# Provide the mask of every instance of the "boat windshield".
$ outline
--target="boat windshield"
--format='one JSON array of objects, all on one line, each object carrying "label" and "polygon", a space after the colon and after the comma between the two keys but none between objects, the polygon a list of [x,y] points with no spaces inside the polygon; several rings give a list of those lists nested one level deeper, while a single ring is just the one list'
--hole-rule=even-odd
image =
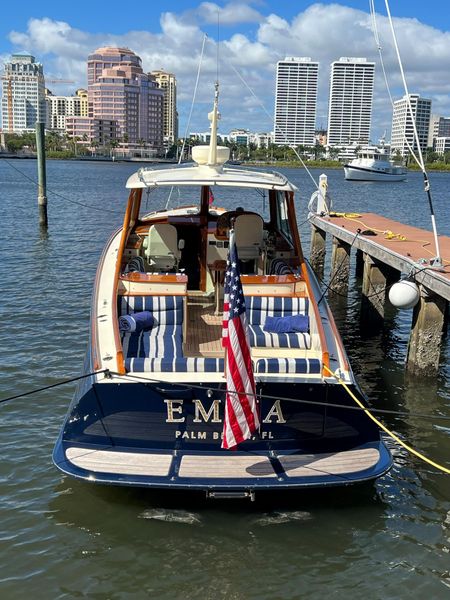
[{"label": "boat windshield", "polygon": [[[270,219],[268,196],[268,190],[255,188],[230,186],[210,186],[208,193],[209,213],[213,216],[224,209],[228,211],[241,209],[259,213],[266,222]],[[191,186],[181,186],[148,188],[147,193],[143,194],[141,211],[143,220],[149,219],[154,212],[165,210],[172,211],[182,207],[188,207],[187,212],[193,214],[199,214],[201,205],[202,190],[204,186],[195,185]]]}]

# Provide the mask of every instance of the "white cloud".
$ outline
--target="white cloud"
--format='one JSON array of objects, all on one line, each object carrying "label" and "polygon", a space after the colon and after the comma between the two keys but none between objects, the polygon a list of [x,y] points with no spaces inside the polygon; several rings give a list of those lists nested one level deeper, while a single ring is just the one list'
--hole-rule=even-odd
[{"label": "white cloud", "polygon": [[255,23],[263,21],[263,16],[257,11],[246,4],[241,2],[231,2],[223,7],[211,2],[202,2],[197,10],[197,13],[204,23],[216,24],[219,16],[219,21],[221,25],[230,25],[242,23]]},{"label": "white cloud", "polygon": [[[256,25],[255,33],[237,33],[227,28],[222,29],[223,40],[219,48],[220,60],[222,131],[235,127],[247,127],[258,130],[272,129],[271,120],[236,74],[233,68],[237,69],[271,116],[273,109],[276,62],[286,56],[308,56],[320,62],[319,77],[318,124],[326,124],[330,62],[342,56],[361,56],[377,62],[376,74],[373,127],[373,139],[385,131],[390,132],[391,111],[384,85],[375,42],[371,29],[370,14],[337,4],[312,4],[289,21],[276,14],[264,16],[250,5],[255,3],[234,1],[219,7],[221,24],[226,25],[245,23]],[[164,67],[177,75],[180,119],[180,131],[184,131],[186,117],[189,111],[203,40],[202,24],[216,24],[218,5],[211,2],[201,2],[196,9],[177,14],[169,11],[162,13],[158,29],[153,25],[146,31],[131,31],[118,35],[82,31],[65,22],[46,18],[29,20],[26,32],[10,32],[12,51],[27,50],[43,63],[47,77],[76,80],[71,89],[86,86],[86,60],[89,53],[102,45],[117,45],[129,47],[141,56],[145,71]],[[450,33],[441,31],[410,18],[393,19],[410,91],[433,99],[433,111],[450,116],[450,80],[448,68],[450,61]],[[210,37],[206,44],[198,95],[198,105],[194,110],[191,130],[205,130],[208,125],[206,114],[212,101],[214,81],[216,77],[216,42]],[[387,73],[395,98],[404,95],[387,18],[378,16],[377,21]],[[71,91],[58,86],[58,93]]]}]

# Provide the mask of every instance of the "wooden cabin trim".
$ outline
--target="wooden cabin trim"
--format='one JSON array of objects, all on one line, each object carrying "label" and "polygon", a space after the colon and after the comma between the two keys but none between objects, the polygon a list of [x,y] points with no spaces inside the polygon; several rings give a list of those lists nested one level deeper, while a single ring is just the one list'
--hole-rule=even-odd
[{"label": "wooden cabin trim", "polygon": [[300,239],[296,217],[295,212],[294,196],[294,192],[285,192],[286,196],[288,212],[288,220],[289,224],[292,234],[293,238],[294,252],[295,256],[298,257],[299,263],[302,264],[304,260]]},{"label": "wooden cabin trim", "polygon": [[181,274],[157,274],[138,272],[137,271],[119,275],[119,280],[126,281],[142,283],[187,283],[188,279],[187,275]]},{"label": "wooden cabin trim", "polygon": [[116,354],[117,368],[118,374],[125,374],[126,372],[122,347],[118,326],[117,294],[119,285],[119,279],[122,268],[122,260],[129,235],[138,215],[141,201],[142,193],[142,189],[133,189],[130,193],[122,227],[122,232],[117,255],[113,284],[113,295],[111,309],[112,324],[114,331],[114,339]]}]

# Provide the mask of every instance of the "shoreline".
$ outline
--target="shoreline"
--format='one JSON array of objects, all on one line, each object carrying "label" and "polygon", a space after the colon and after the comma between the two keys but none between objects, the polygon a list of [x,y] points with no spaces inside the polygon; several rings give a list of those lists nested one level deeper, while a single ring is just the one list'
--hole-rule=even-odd
[{"label": "shoreline", "polygon": [[[94,157],[64,156],[66,157],[47,156],[46,159],[53,161],[63,160],[85,162],[131,163],[164,164],[177,164],[176,161],[165,159],[141,159],[137,157],[129,159],[123,158],[111,159],[113,158],[98,156]],[[260,161],[242,161],[239,166],[250,167],[270,168],[274,169],[279,168],[303,168],[301,161],[276,161],[272,162]],[[336,161],[328,161],[305,161],[305,165],[309,168],[333,169],[337,170],[343,168],[343,163]],[[427,171],[440,172],[450,172],[450,164],[440,163],[429,163],[424,165]],[[36,155],[16,155],[12,153],[4,152],[0,152],[0,159],[18,159],[23,160],[36,159]],[[408,166],[408,171],[415,172],[421,172],[420,168],[415,163]]]}]

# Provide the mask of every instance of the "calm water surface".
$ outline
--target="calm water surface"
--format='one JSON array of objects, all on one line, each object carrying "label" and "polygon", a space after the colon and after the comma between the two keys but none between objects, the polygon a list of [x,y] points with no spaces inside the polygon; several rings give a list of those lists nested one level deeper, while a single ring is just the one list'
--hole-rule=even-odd
[{"label": "calm water surface", "polygon": [[[248,504],[206,502],[181,496],[164,496],[144,491],[95,487],[63,477],[51,463],[52,448],[75,386],[71,384],[0,405],[0,594],[2,599],[49,598],[139,599],[144,598],[228,598],[232,599],[325,598],[450,598],[450,479],[391,444],[396,464],[390,473],[366,489],[317,493]],[[48,163],[48,188],[61,196],[49,193],[49,235],[39,231],[35,185],[28,178],[36,179],[36,161],[0,161],[1,232],[0,263],[2,295],[0,341],[0,399],[79,375],[87,342],[90,296],[97,262],[103,245],[114,228],[120,225],[126,198],[125,181],[137,166],[56,161]],[[363,340],[358,327],[358,281],[352,279],[348,302],[338,298],[331,303],[357,378],[375,406],[450,416],[449,342],[445,344],[438,377],[419,380],[406,378],[403,367],[412,312],[400,313],[388,309],[385,329],[380,335]],[[328,172],[335,211],[375,212],[429,230],[430,221],[420,174],[411,173],[404,184],[374,184],[345,182],[341,171]],[[390,417],[384,421],[416,448],[443,464],[450,465],[450,421]],[[430,174],[440,233],[450,235],[450,174]],[[299,186],[298,215],[305,251],[310,252],[306,204],[314,187],[303,170],[287,170],[288,176]]]}]

